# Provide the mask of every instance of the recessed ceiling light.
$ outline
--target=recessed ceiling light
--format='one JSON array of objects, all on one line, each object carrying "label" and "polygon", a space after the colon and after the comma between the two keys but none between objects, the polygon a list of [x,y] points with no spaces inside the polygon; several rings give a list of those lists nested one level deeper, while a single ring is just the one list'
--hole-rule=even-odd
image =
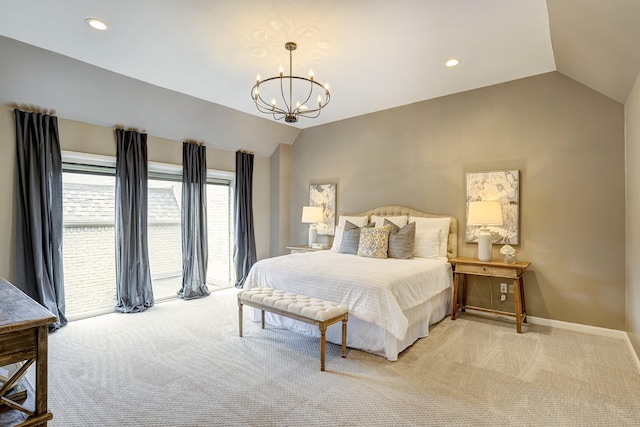
[{"label": "recessed ceiling light", "polygon": [[88,18],[84,20],[89,26],[95,29],[100,31],[104,31],[108,28],[105,22],[99,19],[95,18]]},{"label": "recessed ceiling light", "polygon": [[454,67],[460,64],[461,62],[461,60],[457,58],[452,58],[448,60],[447,60],[445,64],[448,67]]}]

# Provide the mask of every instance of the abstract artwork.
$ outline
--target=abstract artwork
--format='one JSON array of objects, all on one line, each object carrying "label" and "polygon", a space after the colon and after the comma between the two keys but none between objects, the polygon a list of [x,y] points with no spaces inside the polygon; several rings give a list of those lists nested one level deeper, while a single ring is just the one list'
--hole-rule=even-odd
[{"label": "abstract artwork", "polygon": [[[475,201],[498,201],[502,204],[503,226],[488,226],[493,238],[493,244],[519,244],[519,170],[501,170],[503,171],[471,172],[466,174],[466,218],[468,218],[468,211],[469,203]],[[471,226],[466,226],[466,242],[477,242],[478,238],[479,227]]]},{"label": "abstract artwork", "polygon": [[319,206],[323,207],[324,222],[317,224],[317,231],[318,235],[328,235],[332,236],[335,234],[336,194],[336,184],[310,184],[310,197],[309,206]]}]

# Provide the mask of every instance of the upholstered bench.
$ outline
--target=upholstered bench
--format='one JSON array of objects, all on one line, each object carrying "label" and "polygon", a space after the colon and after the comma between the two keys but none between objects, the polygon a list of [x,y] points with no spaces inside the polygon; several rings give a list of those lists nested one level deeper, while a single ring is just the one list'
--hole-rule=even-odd
[{"label": "upholstered bench", "polygon": [[336,303],[293,293],[269,288],[253,288],[238,292],[239,320],[239,336],[242,337],[243,319],[243,305],[247,305],[261,310],[261,325],[263,330],[265,323],[265,310],[270,312],[307,323],[318,325],[320,332],[320,351],[321,371],[325,371],[326,330],[329,325],[342,321],[342,358],[346,357],[346,341],[348,314],[348,310],[346,306]]}]

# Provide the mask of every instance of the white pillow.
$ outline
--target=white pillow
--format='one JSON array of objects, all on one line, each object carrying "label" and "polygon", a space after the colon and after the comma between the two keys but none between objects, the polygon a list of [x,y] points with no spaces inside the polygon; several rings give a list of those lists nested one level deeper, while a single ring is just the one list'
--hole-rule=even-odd
[{"label": "white pillow", "polygon": [[360,227],[367,225],[368,221],[368,216],[346,216],[340,215],[342,216],[339,216],[338,226],[340,226],[344,227],[346,222],[347,221],[348,221],[357,226]]},{"label": "white pillow", "polygon": [[[416,243],[418,240],[418,235],[422,232],[435,229],[440,231],[439,238],[439,249],[438,253],[440,257],[446,257],[447,253],[448,237],[451,218],[447,217],[439,218],[430,218],[409,216],[409,223],[416,222]],[[414,252],[414,256],[419,256]]]},{"label": "white pillow", "polygon": [[379,228],[384,226],[384,220],[385,218],[396,225],[401,228],[408,224],[408,219],[406,215],[400,216],[383,217],[374,215],[372,215],[371,220],[372,223],[375,223],[375,228]]},{"label": "white pillow", "polygon": [[414,240],[413,253],[413,257],[432,258],[441,258],[440,253],[440,230],[436,229],[428,229],[420,232],[416,232]]},{"label": "white pillow", "polygon": [[334,252],[339,252],[343,236],[345,223],[348,221],[357,226],[360,227],[367,225],[368,221],[368,216],[342,216],[342,214],[339,218],[338,225],[335,230],[335,234],[331,250]]}]

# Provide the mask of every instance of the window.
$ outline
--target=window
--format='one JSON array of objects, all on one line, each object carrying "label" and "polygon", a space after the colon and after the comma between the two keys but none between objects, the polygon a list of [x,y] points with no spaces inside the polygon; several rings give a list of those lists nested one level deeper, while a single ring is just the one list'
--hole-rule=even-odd
[{"label": "window", "polygon": [[[154,299],[159,300],[175,297],[181,286],[182,263],[181,226],[182,176],[175,169],[152,164],[149,171],[148,220],[148,234],[150,265],[154,291]],[[232,192],[231,179],[220,178],[215,172],[209,174],[207,186],[207,206],[208,256],[207,285],[211,291],[231,287],[233,280],[231,257],[232,231],[231,220]]]},{"label": "window", "polygon": [[63,167],[63,263],[65,287],[66,314],[69,318],[82,313],[93,313],[113,311],[116,296],[115,283],[115,174],[113,168],[90,168],[66,164]]},{"label": "window", "polygon": [[147,235],[149,254],[149,259],[154,295],[154,300],[159,301],[175,297],[181,286],[182,260],[181,233],[181,176],[168,174],[150,174],[148,184],[148,200]]},{"label": "window", "polygon": [[[72,155],[63,153],[63,263],[65,283],[66,314],[71,319],[113,311],[116,296],[115,279],[115,160],[83,155],[79,161]],[[154,298],[157,302],[176,297],[181,285],[182,262],[181,229],[181,167],[151,163],[149,167],[148,196],[148,233],[149,259],[154,292]],[[210,171],[207,186],[208,247],[209,251],[207,283],[211,291],[231,287],[234,280],[231,257],[232,235],[232,174]]]},{"label": "window", "polygon": [[207,212],[208,258],[207,285],[211,291],[229,287],[235,282],[235,275],[232,268],[233,264],[231,260],[232,254],[233,231],[232,224],[232,190],[231,181],[209,178],[207,189]]}]

